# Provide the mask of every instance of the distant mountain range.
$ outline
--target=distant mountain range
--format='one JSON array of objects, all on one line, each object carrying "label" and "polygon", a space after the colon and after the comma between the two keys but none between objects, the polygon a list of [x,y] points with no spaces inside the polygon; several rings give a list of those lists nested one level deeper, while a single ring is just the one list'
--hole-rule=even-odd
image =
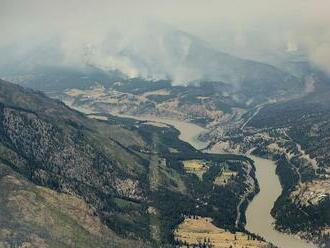
[{"label": "distant mountain range", "polygon": [[305,80],[296,73],[289,73],[270,65],[240,58],[217,50],[195,36],[180,31],[174,30],[167,26],[161,25],[148,25],[145,30],[136,35],[130,34],[110,33],[102,42],[94,43],[82,43],[75,48],[74,53],[66,46],[62,45],[64,41],[59,39],[46,43],[24,52],[7,52],[8,56],[4,56],[0,62],[0,76],[19,83],[24,82],[27,86],[40,89],[72,88],[78,85],[73,83],[78,80],[81,87],[92,84],[96,81],[106,84],[125,79],[139,78],[149,81],[166,80],[176,85],[196,84],[207,81],[226,83],[235,91],[240,93],[248,101],[257,96],[262,96],[263,100],[291,95],[302,94],[305,90]]}]

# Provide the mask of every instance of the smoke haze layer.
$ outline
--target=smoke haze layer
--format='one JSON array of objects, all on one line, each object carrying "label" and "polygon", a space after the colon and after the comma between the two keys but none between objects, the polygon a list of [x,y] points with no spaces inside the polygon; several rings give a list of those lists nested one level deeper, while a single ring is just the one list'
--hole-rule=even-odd
[{"label": "smoke haze layer", "polygon": [[194,46],[202,46],[206,54],[209,49],[228,52],[237,56],[275,64],[291,54],[303,54],[308,60],[326,71],[330,72],[330,18],[328,14],[330,2],[326,0],[267,0],[236,1],[214,0],[185,0],[179,1],[143,0],[139,1],[119,0],[80,1],[74,0],[65,1],[35,0],[26,1],[14,0],[0,0],[0,28],[2,35],[0,42],[0,51],[3,55],[0,61],[0,65],[32,56],[29,54],[44,51],[43,55],[28,59],[31,63],[75,65],[89,63],[105,69],[117,69],[132,77],[141,76],[152,79],[167,78],[180,82],[197,80],[206,76],[198,69],[198,63],[188,67],[186,61],[195,57],[190,54]]}]

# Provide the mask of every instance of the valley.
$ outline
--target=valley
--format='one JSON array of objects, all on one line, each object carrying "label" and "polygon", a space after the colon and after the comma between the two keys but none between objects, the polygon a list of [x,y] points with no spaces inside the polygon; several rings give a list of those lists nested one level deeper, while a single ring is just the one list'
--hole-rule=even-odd
[{"label": "valley", "polygon": [[0,0],[0,185],[0,248],[263,248],[330,248],[330,14],[330,0],[291,0],[209,1],[195,0],[166,1],[158,0],[129,1],[103,0],[98,1],[58,0]]},{"label": "valley", "polygon": [[[328,197],[326,174],[321,176],[317,161],[296,141],[289,136],[287,128],[282,126],[278,128],[250,128],[256,123],[262,123],[257,119],[265,113],[264,109],[270,108],[274,106],[298,101],[302,98],[270,100],[266,103],[249,108],[237,105],[231,100],[228,111],[211,106],[217,96],[194,93],[193,101],[188,103],[183,102],[187,93],[196,91],[194,86],[185,88],[183,92],[179,90],[176,94],[170,94],[171,89],[165,89],[149,90],[140,88],[129,90],[130,93],[120,93],[112,88],[107,89],[101,86],[94,86],[89,89],[94,93],[87,93],[83,90],[68,90],[55,96],[71,106],[89,113],[97,113],[101,116],[111,114],[137,118],[141,120],[146,119],[153,121],[158,121],[176,126],[179,130],[183,130],[180,135],[187,136],[184,140],[192,142],[191,135],[195,133],[194,141],[198,140],[197,148],[202,149],[216,150],[223,152],[245,153],[250,152],[255,155],[275,160],[277,165],[276,172],[279,176],[284,191],[274,196],[274,202],[279,195],[281,195],[275,203],[275,207],[267,208],[275,218],[276,228],[289,233],[293,233],[322,245],[326,244],[328,239],[326,232],[328,224],[315,224],[315,228],[309,225],[308,231],[301,226],[296,229],[287,226],[284,228],[284,220],[280,220],[282,202],[288,189],[292,190],[291,199],[310,199],[311,194],[315,199],[312,206],[318,206],[322,209],[319,203]],[[176,125],[174,120],[187,121],[203,127],[199,132],[192,131],[188,132]],[[245,212],[247,201],[258,189],[253,187],[254,183],[249,183],[246,189],[250,191],[245,201],[243,197],[237,206],[243,205],[241,212]],[[282,153],[285,159],[293,163],[288,167],[293,171],[292,179],[285,179],[282,170],[286,170],[281,155]],[[241,216],[239,211],[234,226],[239,227],[245,223],[245,215]],[[161,103],[148,100],[152,96],[157,98],[167,97]],[[294,213],[300,212],[300,205],[296,205],[292,211]],[[285,180],[289,180],[292,186],[288,185]],[[301,247],[298,239],[296,247]],[[311,240],[310,231],[314,233]],[[318,175],[318,180],[313,175]],[[298,180],[293,179],[298,175]],[[292,185],[296,185],[293,191]]]}]

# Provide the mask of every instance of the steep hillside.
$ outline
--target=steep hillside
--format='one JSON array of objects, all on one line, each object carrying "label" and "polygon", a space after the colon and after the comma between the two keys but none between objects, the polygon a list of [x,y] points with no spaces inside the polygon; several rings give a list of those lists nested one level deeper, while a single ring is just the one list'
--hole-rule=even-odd
[{"label": "steep hillside", "polygon": [[[71,110],[60,102],[51,100],[39,92],[24,89],[6,82],[1,81],[0,91],[1,107],[1,126],[0,130],[1,150],[1,160],[17,172],[33,182],[53,189],[58,191],[80,196],[94,208],[102,220],[119,233],[147,238],[146,234],[148,229],[147,220],[140,223],[130,222],[129,218],[125,219],[121,208],[116,207],[115,199],[131,202],[136,202],[136,209],[128,209],[127,213],[133,218],[146,218],[145,207],[143,203],[146,198],[146,176],[148,168],[148,160],[122,144],[129,144],[137,147],[146,145],[140,137],[118,126],[112,126],[91,120],[79,113]],[[127,225],[126,230],[121,230],[122,225]],[[114,221],[121,216],[123,221]]]},{"label": "steep hillside", "polygon": [[[250,160],[243,156],[227,155],[215,155],[200,152],[188,144],[178,139],[179,132],[169,125],[157,125],[129,119],[118,118],[110,115],[106,117],[98,116],[102,121],[89,118],[82,114],[69,108],[60,101],[50,99],[42,93],[24,88],[4,81],[0,81],[0,140],[1,178],[6,186],[1,191],[4,212],[2,226],[1,242],[23,246],[26,241],[34,246],[59,247],[59,242],[68,247],[79,244],[88,238],[95,239],[92,246],[101,247],[114,243],[120,247],[125,247],[129,244],[146,247],[164,247],[174,242],[173,231],[186,214],[198,215],[213,218],[216,225],[231,230],[243,230],[245,204],[240,203],[243,196],[253,197],[257,190],[253,168]],[[189,161],[198,161],[202,166],[201,172],[194,172],[185,167]],[[220,183],[216,183],[217,178],[222,178],[223,171],[230,171],[234,176]],[[65,226],[67,233],[59,231]],[[26,207],[19,207],[25,201]]]},{"label": "steep hillside", "polygon": [[0,219],[1,223],[0,230],[0,247],[33,247],[37,248],[52,247],[110,247],[120,247],[127,246],[146,247],[145,243],[134,240],[120,238],[119,236],[101,222],[100,218],[95,215],[95,210],[90,207],[80,198],[76,196],[57,192],[44,187],[37,186],[12,170],[12,169],[2,163],[0,165],[0,184],[1,188],[0,201]]}]

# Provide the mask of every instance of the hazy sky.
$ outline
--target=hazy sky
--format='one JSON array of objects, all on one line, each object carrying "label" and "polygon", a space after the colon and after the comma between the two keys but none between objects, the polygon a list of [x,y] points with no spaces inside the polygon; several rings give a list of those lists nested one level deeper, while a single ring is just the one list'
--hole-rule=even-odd
[{"label": "hazy sky", "polygon": [[76,42],[102,40],[109,30],[120,30],[127,33],[139,32],[139,28],[147,21],[154,20],[168,24],[178,29],[186,31],[199,36],[217,48],[226,50],[244,56],[251,54],[265,53],[265,57],[268,51],[280,49],[291,51],[298,49],[304,49],[312,61],[330,71],[330,0],[195,0],[67,0],[0,0],[0,27],[1,33],[0,46],[17,43],[23,46],[32,43],[37,43],[59,33],[62,37],[69,37],[68,41],[72,46]]}]

